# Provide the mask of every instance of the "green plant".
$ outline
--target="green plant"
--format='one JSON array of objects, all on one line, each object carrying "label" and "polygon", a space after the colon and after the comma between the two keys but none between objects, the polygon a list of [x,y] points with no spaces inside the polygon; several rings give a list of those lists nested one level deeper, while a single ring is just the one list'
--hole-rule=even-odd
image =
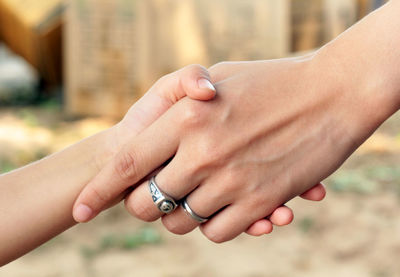
[{"label": "green plant", "polygon": [[313,218],[309,217],[303,217],[299,222],[298,226],[300,230],[304,233],[308,233],[313,227],[315,224],[315,222]]},{"label": "green plant", "polygon": [[153,228],[149,227],[143,227],[133,233],[123,234],[110,234],[105,236],[100,239],[96,247],[92,247],[85,246],[81,247],[81,254],[86,258],[90,259],[110,249],[131,250],[136,249],[145,245],[154,244],[158,244],[162,242],[161,236],[157,230]]}]

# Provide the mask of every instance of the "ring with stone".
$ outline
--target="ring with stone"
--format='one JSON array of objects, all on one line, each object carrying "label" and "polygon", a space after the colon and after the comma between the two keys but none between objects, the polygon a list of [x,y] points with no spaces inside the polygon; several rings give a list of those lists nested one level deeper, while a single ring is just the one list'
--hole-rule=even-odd
[{"label": "ring with stone", "polygon": [[178,205],[174,199],[168,195],[162,192],[158,186],[155,179],[155,175],[150,179],[149,184],[149,188],[153,202],[161,212],[166,214],[170,213],[176,209]]}]

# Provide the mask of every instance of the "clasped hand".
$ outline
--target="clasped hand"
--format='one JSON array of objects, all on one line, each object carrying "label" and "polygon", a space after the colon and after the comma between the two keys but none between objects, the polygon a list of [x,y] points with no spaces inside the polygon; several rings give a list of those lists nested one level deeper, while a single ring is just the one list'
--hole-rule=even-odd
[{"label": "clasped hand", "polygon": [[[127,210],[136,217],[145,221],[154,221],[161,217],[166,228],[175,234],[185,234],[199,226],[206,237],[215,242],[229,241],[244,231],[254,236],[272,232],[272,225],[286,225],[292,221],[293,213],[284,203],[297,195],[310,200],[322,200],[325,195],[325,189],[319,182],[330,174],[346,157],[353,146],[350,139],[342,135],[341,128],[334,132],[327,132],[328,128],[337,121],[333,118],[320,116],[323,109],[334,108],[334,105],[325,105],[330,95],[317,96],[319,87],[310,81],[310,60],[286,59],[284,60],[218,64],[207,70],[199,66],[190,66],[160,79],[138,103],[134,105],[121,122],[115,126],[115,155],[92,181],[83,189],[74,206],[74,218],[80,222],[88,222],[104,209],[124,198]],[[202,224],[190,217],[180,205],[173,213],[163,214],[154,204],[149,191],[149,179],[156,174],[157,185],[162,191],[177,200],[185,198],[191,209],[200,216],[211,219]],[[335,143],[344,143],[347,147],[335,148]],[[332,157],[326,158],[327,152],[336,154]]]}]

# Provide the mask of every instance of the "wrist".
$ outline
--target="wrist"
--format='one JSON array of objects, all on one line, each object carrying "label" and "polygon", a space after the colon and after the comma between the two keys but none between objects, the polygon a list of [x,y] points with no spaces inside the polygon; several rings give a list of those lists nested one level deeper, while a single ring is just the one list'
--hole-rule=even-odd
[{"label": "wrist", "polygon": [[322,52],[317,52],[311,61],[309,66],[311,74],[319,79],[314,91],[325,95],[325,98],[331,99],[330,108],[331,112],[336,119],[335,127],[341,128],[340,133],[352,141],[356,148],[360,145],[385,121],[399,109],[397,94],[399,95],[395,88],[388,83],[376,76],[369,76],[366,74],[360,77],[355,74],[354,69],[338,61],[328,48],[324,48]]},{"label": "wrist", "polygon": [[[338,109],[342,110],[349,127],[354,129],[357,136],[366,138],[388,118],[400,108],[400,71],[397,66],[400,61],[400,57],[396,52],[394,45],[400,42],[400,33],[396,34],[390,23],[394,16],[390,14],[397,11],[399,7],[393,7],[393,1],[381,9],[366,18],[333,41],[316,52],[311,62],[315,74],[324,80],[323,84],[329,90],[335,92],[341,105]],[[369,33],[380,33],[378,37],[372,37]]]},{"label": "wrist", "polygon": [[99,133],[95,135],[96,137],[95,143],[96,149],[93,156],[94,164],[96,166],[96,170],[99,171],[108,163],[121,148],[122,144],[118,139],[118,124],[110,128]]},{"label": "wrist", "polygon": [[97,134],[97,140],[96,144],[98,148],[94,156],[95,163],[98,170],[99,171],[120,151],[125,144],[131,140],[136,134],[136,132],[132,126],[130,126],[123,121],[122,121],[108,129]]}]

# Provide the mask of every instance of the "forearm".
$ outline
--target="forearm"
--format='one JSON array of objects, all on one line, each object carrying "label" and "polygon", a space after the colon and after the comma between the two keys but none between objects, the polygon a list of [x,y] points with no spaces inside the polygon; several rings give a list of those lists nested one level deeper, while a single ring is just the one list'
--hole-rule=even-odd
[{"label": "forearm", "polygon": [[[75,224],[72,215],[72,209],[75,201],[82,190],[104,166],[120,152],[124,144],[132,145],[134,138],[154,122],[174,104],[185,96],[199,100],[211,100],[215,95],[215,90],[209,80],[208,70],[200,66],[192,65],[162,78],[138,101],[131,108],[121,122],[112,128],[84,140],[62,151],[35,163],[5,175],[0,176],[0,266],[20,256]],[[125,189],[119,190],[109,185],[116,180],[106,179],[103,192],[109,189],[116,193],[107,192],[104,196],[91,187],[86,187],[86,194],[104,202],[101,211],[119,201],[124,195]],[[149,154],[149,160],[154,158]],[[150,173],[146,171],[143,177]]]},{"label": "forearm", "polygon": [[347,116],[350,122],[353,118],[361,128],[367,128],[371,133],[384,121],[399,109],[400,103],[400,52],[398,46],[400,42],[400,1],[391,1],[385,6],[368,16],[330,43],[318,51],[313,59],[317,71],[316,76],[321,76],[321,86],[330,87],[341,95],[344,107],[352,108],[352,114]]},{"label": "forearm", "polygon": [[77,196],[90,179],[98,173],[100,167],[111,157],[112,141],[111,136],[114,129],[110,129],[82,141],[64,150],[39,161],[7,174],[0,176],[0,265],[8,262],[24,254],[75,224],[72,215],[72,206]]}]

